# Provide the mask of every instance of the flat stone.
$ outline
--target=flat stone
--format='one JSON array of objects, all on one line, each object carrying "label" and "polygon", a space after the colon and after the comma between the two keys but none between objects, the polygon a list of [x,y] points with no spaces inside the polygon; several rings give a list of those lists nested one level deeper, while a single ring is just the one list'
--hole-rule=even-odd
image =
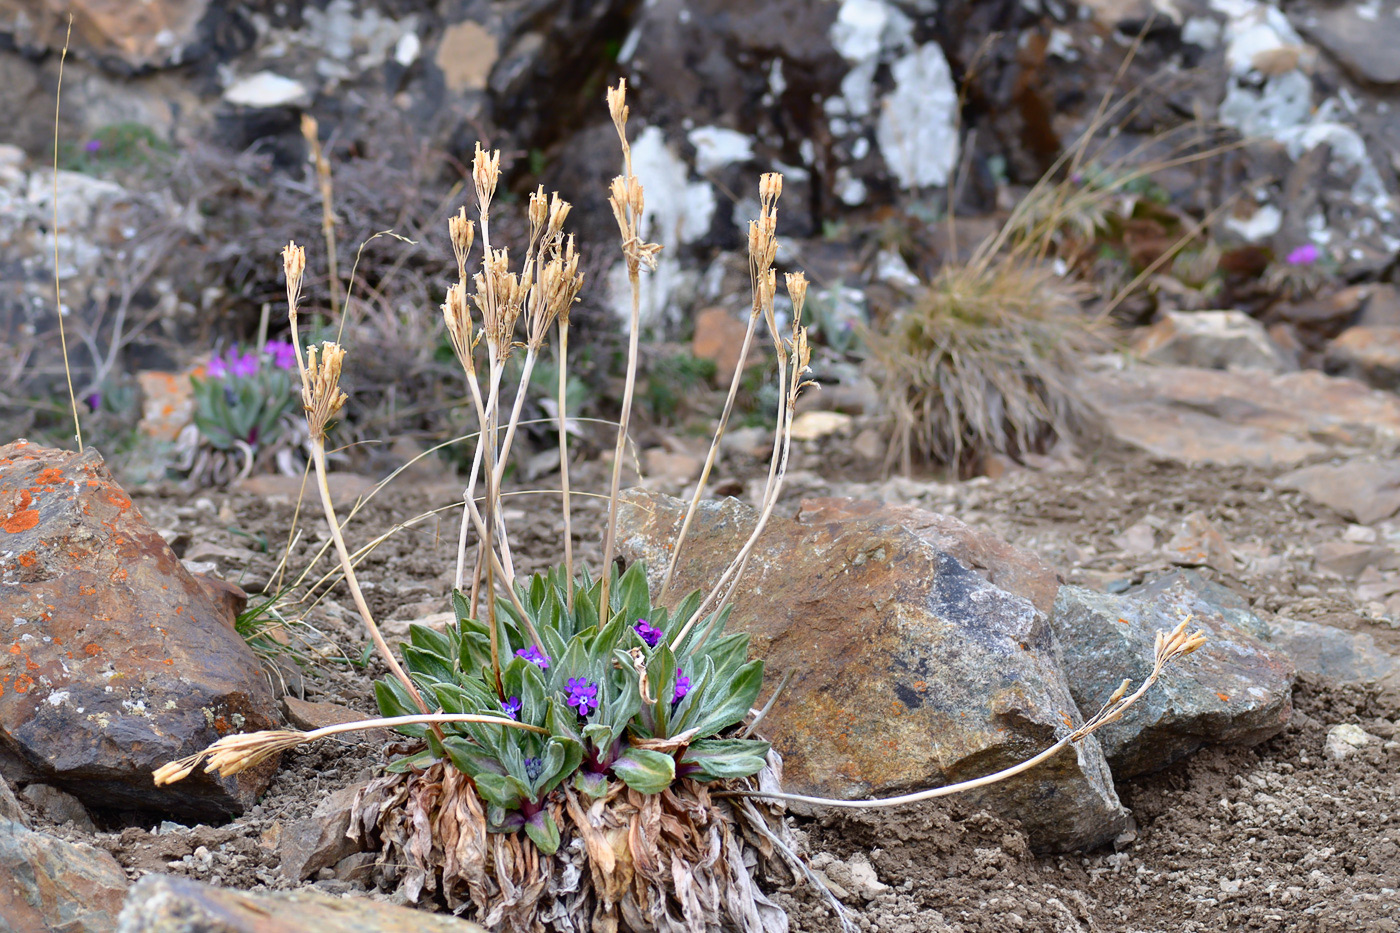
[{"label": "flat stone", "polygon": [[192,384],[189,371],[183,373],[150,370],[139,372],[136,378],[142,394],[142,416],[137,428],[145,435],[158,440],[174,442],[185,427],[192,422],[195,408]]},{"label": "flat stone", "polygon": [[25,45],[42,45],[56,51],[64,46],[67,12],[72,11],[72,49],[131,71],[180,64],[191,41],[195,40],[200,22],[208,9],[208,0],[145,0],[137,5],[123,0],[77,0],[65,5],[29,2],[0,5],[0,13],[11,14],[10,22],[4,23],[5,31],[15,30]]},{"label": "flat stone", "polygon": [[1347,518],[1364,525],[1368,525],[1400,512],[1400,465],[1388,460],[1371,460],[1357,459],[1334,464],[1318,464],[1290,472],[1276,478],[1273,483],[1280,488],[1300,491],[1316,502],[1328,506]]},{"label": "flat stone", "polygon": [[1324,357],[1324,366],[1327,372],[1360,380],[1377,388],[1392,390],[1400,386],[1400,327],[1355,326],[1345,330],[1328,345]]},{"label": "flat stone", "polygon": [[[845,798],[880,796],[982,776],[1035,755],[1079,721],[1048,622],[1030,601],[1000,590],[914,532],[879,518],[804,523],[774,516],[754,549],[735,601],[730,630],[751,633],[753,655],[764,658],[770,685],[791,674],[763,727],[785,759],[784,786],[799,793]],[[1021,822],[1035,847],[1064,850],[1099,844],[1115,837],[1128,823],[1096,740],[1091,738],[1034,769],[968,795],[978,804]],[[679,562],[670,599],[713,582],[750,535],[757,519],[754,509],[730,499],[702,503]],[[645,559],[657,587],[687,503],[635,490],[624,494],[618,549],[629,560]]]},{"label": "flat stone", "polygon": [[[739,364],[740,353],[748,325],[725,307],[710,307],[702,310],[696,317],[691,352],[697,358],[712,361],[716,367],[714,380],[717,385],[728,387]],[[761,334],[757,330],[750,344],[747,366],[760,365],[765,357]]]},{"label": "flat stone", "polygon": [[28,829],[20,823],[0,817],[0,931],[11,933],[110,933],[115,929],[129,884],[124,870],[109,853],[88,845],[72,843]]},{"label": "flat stone", "polygon": [[251,893],[217,888],[180,876],[148,875],[132,887],[116,929],[118,933],[287,933],[313,930],[317,933],[486,933],[485,929],[476,923],[445,915],[359,898],[341,898],[306,889],[289,893]]},{"label": "flat stone", "polygon": [[485,90],[493,67],[499,56],[498,39],[479,22],[468,20],[447,26],[443,31],[434,61],[442,73],[446,85],[453,94]]},{"label": "flat stone", "polygon": [[283,705],[288,721],[297,728],[309,731],[329,726],[375,718],[378,714],[367,714],[339,704],[324,702],[311,702],[289,696],[283,698]]},{"label": "flat stone", "polygon": [[1260,639],[1269,631],[1233,593],[1188,573],[1176,572],[1117,596],[1073,586],[1061,587],[1051,623],[1064,652],[1072,691],[1082,713],[1095,713],[1125,678],[1139,686],[1151,671],[1155,633],[1173,628],[1189,614],[1191,630],[1202,629],[1209,642],[1165,671],[1155,686],[1119,719],[1097,732],[1114,774],[1119,780],[1163,768],[1208,744],[1254,745],[1280,732],[1292,712],[1291,690],[1295,669],[1289,658]]},{"label": "flat stone", "polygon": [[940,550],[949,554],[965,567],[974,571],[1000,589],[1028,600],[1047,615],[1052,611],[1060,582],[1054,570],[1034,553],[1016,547],[989,531],[971,526],[954,517],[910,506],[887,504],[874,501],[839,498],[817,498],[803,501],[797,518],[801,523],[814,526],[857,519],[871,519],[898,525]]},{"label": "flat stone", "polygon": [[1211,464],[1267,467],[1294,466],[1328,452],[1330,444],[1384,450],[1400,441],[1400,398],[1354,381],[1309,370],[1291,373],[1233,372],[1186,367],[1129,365],[1121,369],[1104,369],[1084,374],[1080,383],[1112,436],[1159,457],[1188,465]]},{"label": "flat stone", "polygon": [[76,829],[86,832],[95,832],[96,828],[83,805],[76,797],[50,785],[39,783],[31,783],[23,789],[20,796],[27,800],[48,819],[59,825],[71,822]]},{"label": "flat stone", "polygon": [[1314,561],[1318,570],[1346,579],[1354,578],[1368,567],[1375,565],[1392,554],[1389,548],[1373,544],[1351,542],[1343,540],[1322,542],[1314,551]]},{"label": "flat stone", "polygon": [[291,881],[298,881],[311,877],[321,870],[335,865],[342,859],[365,848],[360,841],[350,839],[347,835],[351,820],[351,808],[360,785],[340,789],[320,802],[310,818],[298,820],[284,825],[277,847],[281,862],[279,868],[281,875]]},{"label": "flat stone", "polygon": [[853,422],[852,416],[841,412],[820,410],[809,410],[796,415],[791,425],[791,435],[794,441],[815,441],[834,434],[847,433]]},{"label": "flat stone", "polygon": [[1345,723],[1330,727],[1326,737],[1324,751],[1329,758],[1340,761],[1352,756],[1378,739],[1355,724]]},{"label": "flat stone", "polygon": [[1238,310],[1216,310],[1184,313],[1167,311],[1161,319],[1140,333],[1135,342],[1135,350],[1146,359],[1156,362],[1220,370],[1256,370],[1274,373],[1296,369],[1296,365],[1282,354],[1260,322]]},{"label": "flat stone", "polygon": [[[321,506],[314,475],[307,477],[304,484],[301,476],[289,476],[281,474],[263,474],[248,477],[233,484],[233,488],[238,491],[292,504],[300,502],[302,506],[319,510]],[[370,477],[353,473],[328,473],[327,482],[333,503],[338,508],[348,507],[373,490],[378,483]]]},{"label": "flat stone", "polygon": [[[1400,41],[1400,20],[1395,0],[1382,0],[1373,4],[1305,4],[1290,17],[1297,28],[1333,56],[1353,76],[1365,82],[1386,85],[1400,83],[1400,62],[1394,52]],[[1370,6],[1373,10],[1368,16],[1361,10],[1362,6]]]},{"label": "flat stone", "polygon": [[[276,727],[281,721],[261,666],[204,588],[188,571],[119,486],[95,449],[79,455],[18,441],[0,448],[0,741],[22,765],[24,780],[53,784],[77,795],[86,805],[148,810],[212,819],[241,811],[261,793],[276,766],[275,760],[235,777],[217,778],[199,771],[184,781],[157,789],[150,773],[167,762],[201,750],[225,734]],[[0,759],[7,776],[20,779],[10,760]]]},{"label": "flat stone", "polygon": [[1163,552],[1171,563],[1181,566],[1209,566],[1223,572],[1234,572],[1236,565],[1235,559],[1228,543],[1221,532],[1210,522],[1203,512],[1197,511],[1184,516],[1175,526],[1172,536],[1164,546]]},{"label": "flat stone", "polygon": [[1370,633],[1347,631],[1328,625],[1279,617],[1269,621],[1266,641],[1291,659],[1299,673],[1349,685],[1373,685],[1400,691],[1400,657],[1384,649]]},{"label": "flat stone", "polygon": [[296,80],[268,71],[262,71],[237,80],[224,91],[223,97],[228,103],[251,108],[267,108],[297,106],[309,103],[310,96],[305,86]]}]

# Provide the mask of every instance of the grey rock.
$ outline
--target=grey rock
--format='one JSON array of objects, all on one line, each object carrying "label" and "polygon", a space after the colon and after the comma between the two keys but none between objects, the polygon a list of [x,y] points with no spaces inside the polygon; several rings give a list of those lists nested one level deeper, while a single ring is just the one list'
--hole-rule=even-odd
[{"label": "grey rock", "polygon": [[0,819],[13,821],[29,828],[29,823],[15,795],[4,778],[0,776]]},{"label": "grey rock", "polygon": [[1190,628],[1204,631],[1208,644],[1169,667],[1154,687],[1119,720],[1097,732],[1115,776],[1121,779],[1163,768],[1208,744],[1253,745],[1280,732],[1292,712],[1291,689],[1296,671],[1291,659],[1262,639],[1270,632],[1233,593],[1187,572],[1170,574],[1120,595],[1108,595],[1073,586],[1061,587],[1051,623],[1062,647],[1071,690],[1082,714],[1093,715],[1125,678],[1138,686],[1151,672],[1155,634],[1191,616]]},{"label": "grey rock", "polygon": [[70,843],[46,834],[33,831],[17,822],[0,817],[0,933],[111,933],[115,928],[129,884],[125,872],[112,856],[89,845]]},{"label": "grey rock", "polygon": [[1296,364],[1287,358],[1274,343],[1260,322],[1237,310],[1217,310],[1186,313],[1166,312],[1162,319],[1144,331],[1137,339],[1136,348],[1146,359],[1157,362],[1222,370],[1259,370],[1269,372],[1280,372],[1296,369]]},{"label": "grey rock", "polygon": [[251,893],[217,888],[178,876],[149,875],[133,886],[121,914],[116,933],[289,933],[293,931],[315,931],[319,933],[485,933],[483,926],[450,916],[363,899],[335,897],[308,889],[286,894]]},{"label": "grey rock", "polygon": [[1345,330],[1328,344],[1323,362],[1327,372],[1362,380],[1377,388],[1393,390],[1400,386],[1400,327],[1390,326],[1383,327],[1358,325]]},{"label": "grey rock", "polygon": [[39,783],[33,783],[25,787],[20,795],[27,800],[48,819],[59,825],[71,822],[76,829],[86,832],[95,832],[96,828],[83,805],[75,796],[50,785]]},{"label": "grey rock", "polygon": [[1312,676],[1344,684],[1374,685],[1400,691],[1400,657],[1387,651],[1368,632],[1349,632],[1332,626],[1301,620],[1277,618],[1269,622],[1266,640],[1278,650],[1291,658],[1299,674]]},{"label": "grey rock", "polygon": [[[1383,0],[1373,4],[1303,4],[1292,17],[1295,26],[1305,35],[1335,57],[1342,66],[1360,80],[1377,84],[1390,85],[1400,83],[1400,60],[1394,53],[1400,42],[1400,6],[1393,0]],[[1369,15],[1363,14],[1362,6],[1371,7]]]},{"label": "grey rock", "polygon": [[[848,799],[885,795],[982,776],[1033,756],[1077,724],[1076,711],[1047,620],[1030,601],[1003,591],[915,532],[879,517],[800,522],[773,517],[752,554],[728,629],[750,632],[754,654],[764,658],[770,684],[791,673],[791,679],[766,719],[764,729],[784,758],[784,786],[799,793]],[[1092,738],[1030,771],[968,795],[980,805],[1021,821],[1036,848],[1065,850],[1108,842],[1128,825],[1097,741]],[[669,599],[712,585],[754,528],[755,510],[733,499],[703,503],[686,542]],[[620,519],[619,549],[629,560],[645,559],[654,578],[661,576],[686,503],[634,490],[626,495]]]}]

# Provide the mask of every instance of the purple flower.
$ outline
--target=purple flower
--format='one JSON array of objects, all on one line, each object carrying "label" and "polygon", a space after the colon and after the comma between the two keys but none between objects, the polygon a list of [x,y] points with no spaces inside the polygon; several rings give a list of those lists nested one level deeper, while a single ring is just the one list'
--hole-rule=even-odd
[{"label": "purple flower", "polygon": [[524,763],[527,777],[532,782],[538,779],[543,771],[543,763],[541,758],[526,758]]},{"label": "purple flower", "polygon": [[576,708],[580,717],[586,717],[592,710],[596,710],[599,704],[597,697],[598,687],[590,682],[585,678],[572,678],[567,681],[566,696],[568,705]]},{"label": "purple flower", "polygon": [[213,378],[224,378],[227,374],[227,368],[222,357],[218,355],[214,355],[209,361],[206,367],[207,375]]},{"label": "purple flower", "polygon": [[1286,257],[1286,264],[1293,266],[1302,266],[1311,265],[1319,259],[1320,253],[1316,245],[1307,243],[1293,249]]},{"label": "purple flower", "polygon": [[672,703],[674,704],[678,703],[688,694],[691,683],[690,679],[683,674],[683,669],[677,667],[677,673]]},{"label": "purple flower", "polygon": [[550,665],[550,659],[540,651],[539,646],[532,645],[527,648],[519,649],[515,652],[516,656],[523,658],[528,661],[535,664],[542,669],[548,669]]},{"label": "purple flower", "polygon": [[259,369],[259,362],[257,356],[252,353],[240,354],[236,356],[230,350],[229,359],[229,369],[233,376],[240,378],[246,378],[255,375]]},{"label": "purple flower", "polygon": [[650,647],[655,648],[658,643],[665,633],[662,630],[656,627],[650,625],[646,619],[638,619],[636,624],[633,627],[638,636]]},{"label": "purple flower", "polygon": [[521,711],[522,706],[520,698],[516,696],[512,696],[500,703],[503,714],[510,719],[517,719]]},{"label": "purple flower", "polygon": [[91,139],[84,144],[84,149],[90,153],[97,153],[102,147],[102,142],[97,139]]},{"label": "purple flower", "polygon": [[273,358],[273,362],[276,367],[283,370],[288,370],[294,368],[296,364],[295,348],[292,343],[284,341],[268,341],[262,351]]},{"label": "purple flower", "polygon": [[84,397],[84,402],[89,406],[90,410],[95,412],[100,408],[102,401],[102,394],[98,391],[93,391]]}]

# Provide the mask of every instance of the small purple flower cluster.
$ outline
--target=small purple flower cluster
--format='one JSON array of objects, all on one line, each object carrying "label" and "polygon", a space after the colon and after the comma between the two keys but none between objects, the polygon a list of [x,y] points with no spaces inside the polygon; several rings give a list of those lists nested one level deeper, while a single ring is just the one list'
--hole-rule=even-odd
[{"label": "small purple flower cluster", "polygon": [[677,672],[672,701],[673,705],[678,703],[688,695],[691,684],[690,678],[684,675],[683,669],[677,667]]},{"label": "small purple flower cluster", "polygon": [[517,696],[511,696],[500,703],[503,714],[507,717],[514,720],[518,718],[522,708],[521,699]]},{"label": "small purple flower cluster", "polygon": [[648,620],[639,618],[633,628],[637,635],[651,648],[655,648],[664,634],[662,630],[649,624]]},{"label": "small purple flower cluster", "polygon": [[[261,365],[261,359],[257,353],[239,351],[231,348],[222,355],[215,354],[209,361],[206,367],[207,374],[213,378],[247,378],[257,374]],[[279,341],[269,341],[264,346],[262,354],[271,358],[272,365],[281,370],[291,370],[296,364],[295,350],[291,342]]]},{"label": "small purple flower cluster", "polygon": [[1310,266],[1320,258],[1320,252],[1317,246],[1311,243],[1306,243],[1295,248],[1288,254],[1285,261],[1289,266]]},{"label": "small purple flower cluster", "polygon": [[587,717],[590,712],[598,708],[599,702],[597,697],[598,687],[585,678],[572,678],[567,681],[566,696],[568,705],[576,708],[580,717]]},{"label": "small purple flower cluster", "polygon": [[548,669],[550,665],[550,658],[542,652],[537,645],[532,645],[527,648],[519,649],[515,652],[516,656],[520,657],[530,662],[535,664],[542,669]]}]

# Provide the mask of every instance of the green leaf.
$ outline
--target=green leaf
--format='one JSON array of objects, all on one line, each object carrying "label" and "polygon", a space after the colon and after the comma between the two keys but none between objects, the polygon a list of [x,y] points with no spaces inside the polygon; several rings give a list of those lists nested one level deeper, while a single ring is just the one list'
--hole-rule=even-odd
[{"label": "green leaf", "polygon": [[385,771],[391,773],[406,773],[412,769],[425,769],[436,759],[427,748],[415,754],[406,756],[396,759],[385,766]]},{"label": "green leaf", "polygon": [[404,645],[401,650],[407,666],[411,673],[424,676],[436,682],[454,683],[457,677],[451,661],[435,652],[410,645]]},{"label": "green leaf", "polygon": [[613,764],[612,769],[615,774],[633,789],[645,794],[656,794],[666,789],[675,780],[675,760],[669,755],[656,751],[632,747],[626,750]]},{"label": "green leaf", "polygon": [[448,636],[420,623],[412,623],[409,628],[410,643],[416,647],[433,653],[448,661],[457,655],[456,648]]},{"label": "green leaf", "polygon": [[526,797],[528,792],[521,782],[513,776],[490,773],[480,773],[476,778],[477,789],[481,796],[488,804],[507,810],[517,810]]},{"label": "green leaf", "polygon": [[701,781],[719,780],[746,777],[755,774],[764,767],[770,746],[768,742],[748,739],[703,739],[692,742],[680,759],[681,771],[688,777]]},{"label": "green leaf", "polygon": [[442,744],[449,760],[455,768],[475,778],[482,773],[504,775],[505,769],[492,753],[478,745],[460,737],[448,737],[443,740]]},{"label": "green leaf", "polygon": [[558,850],[560,843],[560,836],[558,828],[549,812],[543,810],[526,820],[524,827],[527,835],[544,855],[552,855]]},{"label": "green leaf", "polygon": [[763,661],[755,660],[746,664],[725,684],[718,685],[719,689],[725,690],[725,694],[715,706],[704,711],[703,717],[696,725],[702,738],[710,737],[743,720],[753,706],[761,689],[763,670]]},{"label": "green leaf", "polygon": [[600,799],[608,794],[609,784],[606,774],[579,771],[574,774],[573,787],[582,794],[594,799]]}]

